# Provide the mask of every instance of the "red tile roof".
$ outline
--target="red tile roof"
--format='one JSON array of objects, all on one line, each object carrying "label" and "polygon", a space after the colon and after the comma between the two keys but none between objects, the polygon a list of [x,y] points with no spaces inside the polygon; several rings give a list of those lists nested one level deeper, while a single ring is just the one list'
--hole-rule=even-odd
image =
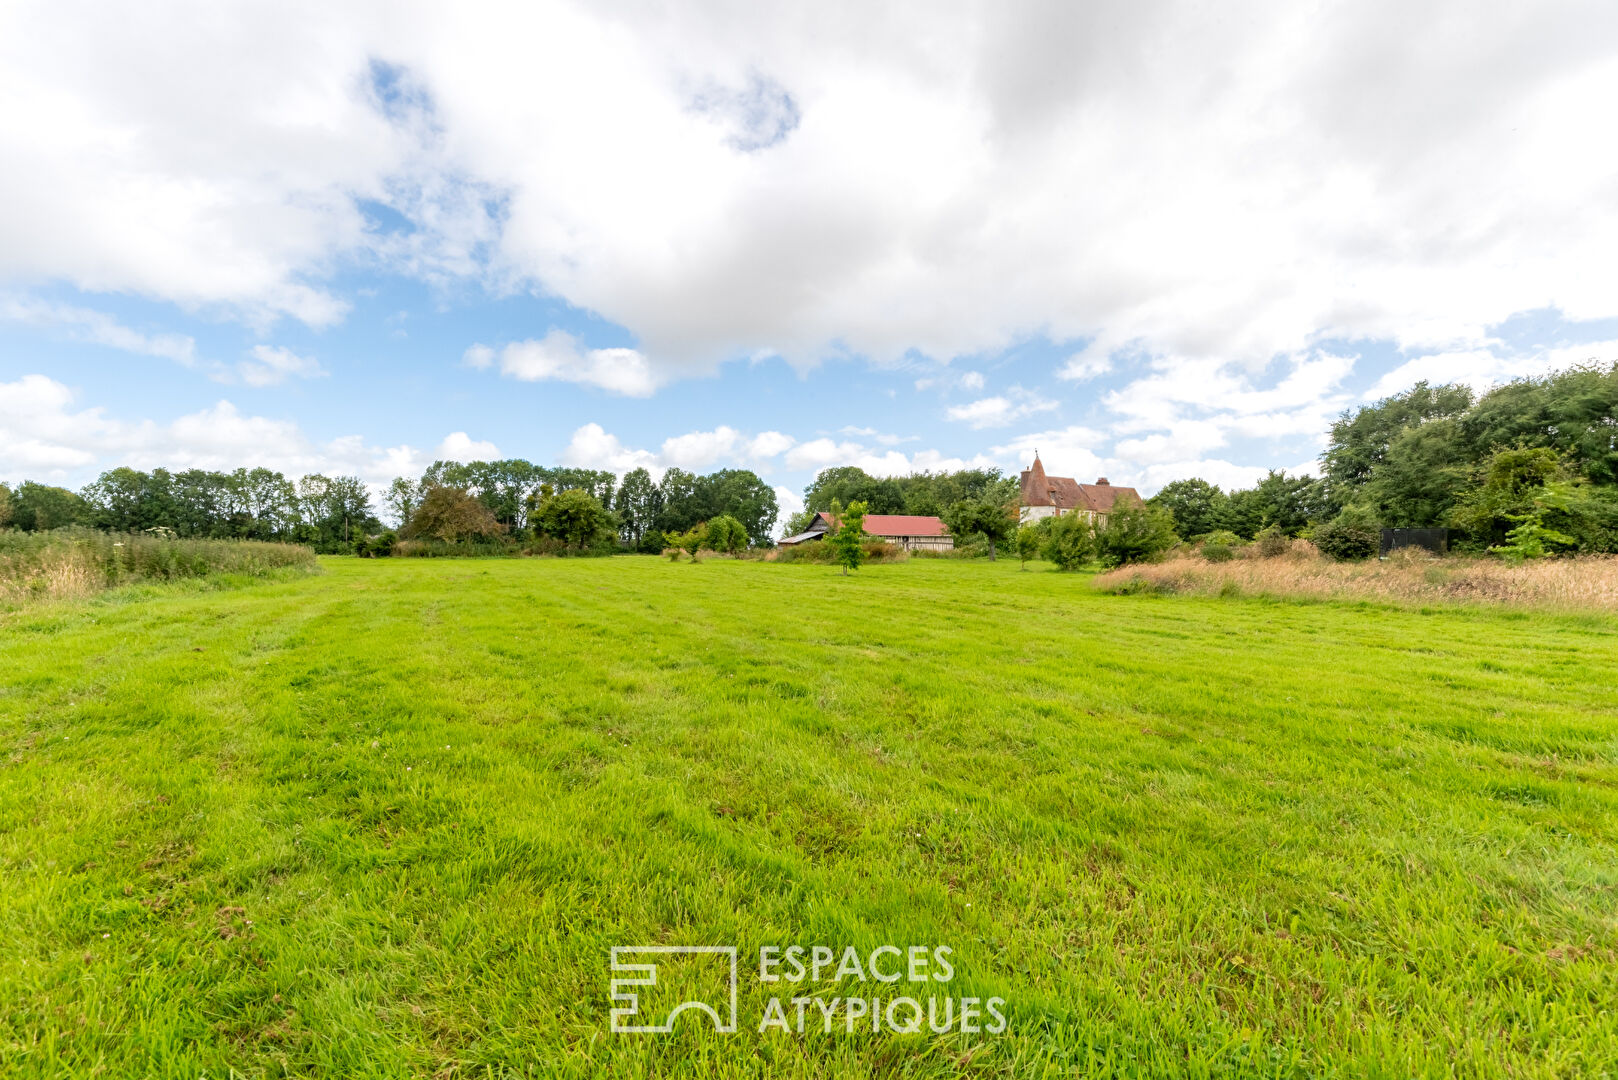
[{"label": "red tile roof", "polygon": [[1081,484],[1069,477],[1046,477],[1041,461],[1036,457],[1031,467],[1021,473],[1022,506],[1053,506],[1062,511],[1078,509],[1106,513],[1121,499],[1128,503],[1139,503],[1142,499],[1132,487],[1113,486],[1103,481],[1093,484]]},{"label": "red tile roof", "polygon": [[[947,536],[947,531],[941,519],[935,516],[905,515],[872,515],[865,516],[863,526],[865,533],[875,536]],[[828,528],[836,527],[829,514],[821,511],[816,518],[826,520]]]}]

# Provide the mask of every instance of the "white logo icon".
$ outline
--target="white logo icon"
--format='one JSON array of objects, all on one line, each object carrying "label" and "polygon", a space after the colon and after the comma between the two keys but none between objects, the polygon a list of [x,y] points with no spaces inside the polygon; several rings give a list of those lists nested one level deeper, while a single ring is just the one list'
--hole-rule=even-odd
[{"label": "white logo icon", "polygon": [[[688,1009],[696,1009],[712,1017],[716,1033],[734,1033],[737,1025],[738,977],[738,949],[734,946],[614,946],[611,951],[613,977],[610,984],[611,999],[615,1004],[611,1011],[611,1030],[615,1033],[671,1033],[678,1015]],[[639,1015],[639,995],[634,988],[658,986],[658,965],[655,961],[656,956],[723,956],[728,964],[728,998],[723,1004],[724,1014],[709,1000],[688,1000],[680,1003],[662,1017],[662,1023],[637,1023],[651,1018]],[[628,962],[646,956],[646,962]]]}]

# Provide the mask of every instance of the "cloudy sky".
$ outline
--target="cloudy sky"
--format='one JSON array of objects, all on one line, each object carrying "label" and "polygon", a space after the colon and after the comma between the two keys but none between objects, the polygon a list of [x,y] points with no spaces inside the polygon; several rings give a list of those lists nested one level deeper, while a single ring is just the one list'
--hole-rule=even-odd
[{"label": "cloudy sky", "polygon": [[1182,476],[1243,485],[1268,466],[1309,469],[1334,414],[1424,378],[1486,383],[1593,358],[1618,360],[1618,4],[1535,0],[864,3],[501,4],[85,3],[0,4],[0,476],[79,485],[114,464],[327,470],[380,482],[440,458],[507,456],[608,468],[750,466],[792,498],[820,467],[853,462],[881,474],[979,463],[1018,469],[1037,445],[1050,471],[1153,488]]}]

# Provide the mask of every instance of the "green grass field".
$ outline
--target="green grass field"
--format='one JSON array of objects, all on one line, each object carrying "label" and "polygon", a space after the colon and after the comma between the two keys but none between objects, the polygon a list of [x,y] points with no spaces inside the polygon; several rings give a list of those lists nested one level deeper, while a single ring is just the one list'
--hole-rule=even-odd
[{"label": "green grass field", "polygon": [[[321,576],[217,592],[159,594],[28,610],[0,622],[0,1067],[6,1077],[533,1076],[1618,1076],[1618,620],[1502,611],[1096,595],[1085,577],[960,561],[871,566],[846,579],[829,567],[615,558],[566,560],[327,560]],[[789,944],[953,948],[952,996],[1006,999],[1003,1035],[824,1031],[813,1007],[806,1033],[756,1030],[770,995],[893,996],[886,984],[760,985],[757,949]],[[688,1013],[671,1036],[610,1033],[609,949],[651,943],[740,946],[740,1030],[717,1035]]]}]

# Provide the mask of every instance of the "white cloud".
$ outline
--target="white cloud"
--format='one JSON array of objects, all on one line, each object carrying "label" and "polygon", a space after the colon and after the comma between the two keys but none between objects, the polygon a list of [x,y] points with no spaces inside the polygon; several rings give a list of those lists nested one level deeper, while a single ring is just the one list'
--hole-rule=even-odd
[{"label": "white cloud", "polygon": [[960,376],[959,385],[964,389],[976,391],[982,389],[985,384],[984,376],[978,371],[967,371]]},{"label": "white cloud", "polygon": [[1110,356],[1090,349],[1085,349],[1070,356],[1058,373],[1059,378],[1077,381],[1083,381],[1096,378],[1111,371],[1113,367],[1113,362]]},{"label": "white cloud", "polygon": [[656,455],[648,451],[628,448],[614,435],[607,432],[598,424],[592,422],[578,428],[559,458],[563,465],[591,468],[605,468],[621,474],[637,468],[646,468],[652,472],[654,479],[660,479],[665,467],[659,463]]},{"label": "white cloud", "polygon": [[148,334],[125,326],[109,315],[91,309],[52,303],[21,297],[0,297],[0,320],[37,327],[60,330],[73,340],[88,342],[132,353],[169,359],[188,366],[195,362],[195,342],[190,336],[171,333]]},{"label": "white cloud", "polygon": [[966,422],[974,429],[1006,426],[1041,412],[1052,411],[1059,407],[1058,402],[1040,398],[1014,387],[1007,395],[998,395],[982,399],[964,405],[951,407],[946,411],[949,419]]},{"label": "white cloud", "polygon": [[747,456],[754,459],[766,459],[776,457],[790,449],[797,442],[792,437],[777,431],[767,431],[758,434],[747,443]]},{"label": "white cloud", "polygon": [[496,445],[489,441],[473,440],[464,430],[448,434],[437,447],[436,456],[438,460],[462,462],[495,461],[502,460],[502,456]]},{"label": "white cloud", "polygon": [[[524,381],[559,380],[591,385],[623,395],[639,397],[649,396],[662,380],[639,350],[627,348],[586,349],[569,333],[553,329],[543,339],[509,343],[498,353],[501,374]],[[496,353],[487,346],[476,343],[465,351],[463,362],[475,368],[489,367]]]},{"label": "white cloud", "polygon": [[279,384],[289,377],[311,378],[327,374],[313,358],[301,356],[286,348],[259,345],[250,350],[251,360],[239,362],[237,370],[243,382],[256,387],[265,387]]},{"label": "white cloud", "polygon": [[[263,321],[287,315],[320,326],[344,315],[335,275],[358,259],[437,281],[474,278],[500,290],[539,290],[629,329],[644,349],[513,357],[516,369],[634,394],[767,348],[799,365],[844,350],[895,362],[915,351],[938,358],[988,353],[1037,333],[1055,341],[1089,339],[1098,359],[1131,347],[1156,355],[1256,366],[1330,338],[1391,340],[1410,351],[1466,351],[1509,313],[1554,304],[1576,319],[1615,315],[1610,256],[1618,244],[1618,142],[1596,137],[1618,92],[1618,6],[1583,1],[1337,0],[1302,7],[1263,0],[973,4],[945,15],[929,4],[822,4],[811,17],[778,5],[537,3],[379,8],[292,1],[200,19],[178,2],[98,9],[92,20],[73,4],[19,3],[0,8],[0,99],[29,103],[0,117],[0,281],[66,281],[87,290],[122,291]],[[365,209],[379,204],[411,226],[393,229]]]},{"label": "white cloud", "polygon": [[103,407],[74,409],[75,394],[69,387],[46,376],[34,374],[0,386],[0,478],[81,483],[95,473],[113,466],[222,469],[264,466],[295,477],[314,472],[359,476],[375,488],[400,475],[417,475],[426,463],[419,451],[408,446],[380,447],[368,444],[359,436],[344,436],[322,444],[312,441],[294,422],[244,414],[227,399],[164,424],[152,420],[124,421],[109,416]]},{"label": "white cloud", "polygon": [[727,426],[721,426],[713,431],[699,431],[669,438],[662,445],[660,460],[667,464],[695,471],[703,470],[716,462],[732,457],[742,437],[739,432]]},{"label": "white cloud", "polygon": [[1479,392],[1516,378],[1540,376],[1587,361],[1611,363],[1618,358],[1618,340],[1577,345],[1568,345],[1516,353],[1496,341],[1479,348],[1428,354],[1413,358],[1383,375],[1363,396],[1369,400],[1377,400],[1402,391],[1423,380],[1432,384],[1463,383]]}]

